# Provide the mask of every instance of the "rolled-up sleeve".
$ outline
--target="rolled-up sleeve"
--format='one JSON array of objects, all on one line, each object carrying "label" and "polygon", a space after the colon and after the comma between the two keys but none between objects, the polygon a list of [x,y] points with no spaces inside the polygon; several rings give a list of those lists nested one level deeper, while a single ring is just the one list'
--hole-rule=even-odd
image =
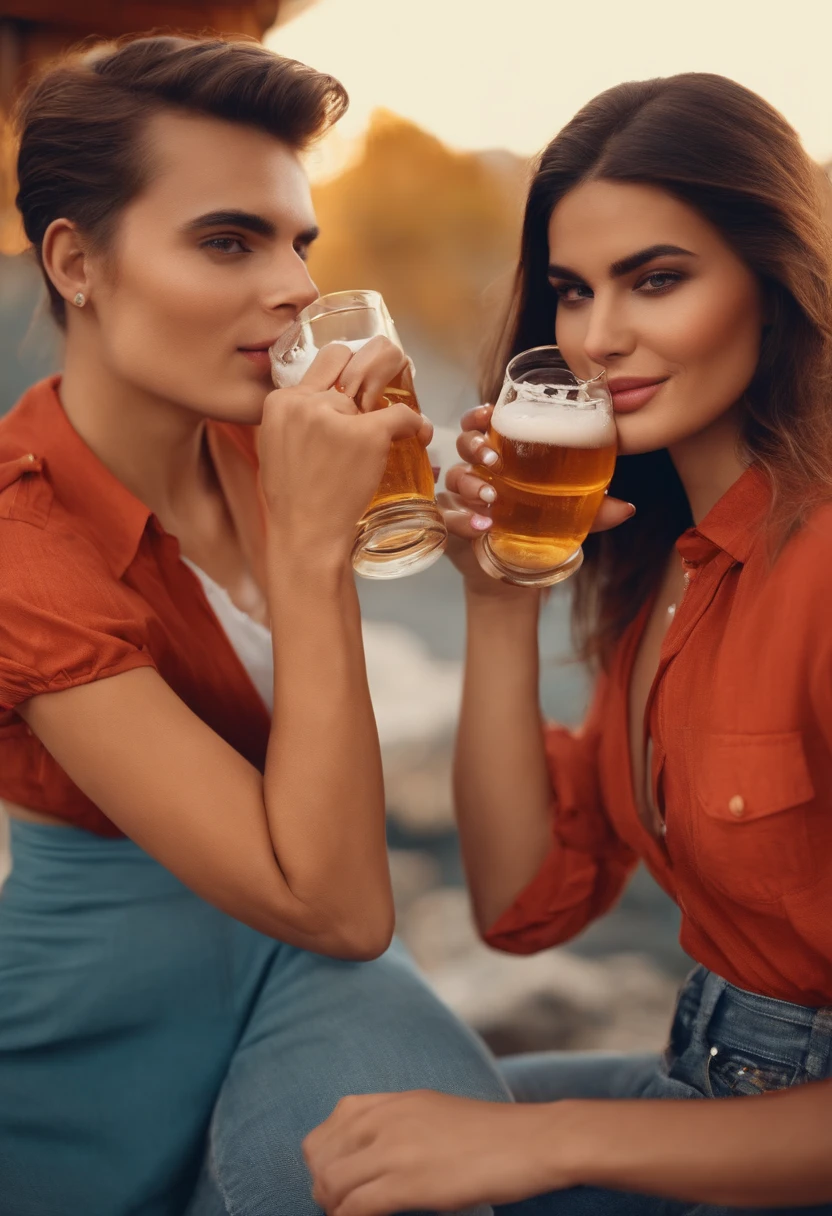
[{"label": "rolled-up sleeve", "polygon": [[617,835],[606,814],[600,785],[598,759],[601,720],[606,682],[602,676],[595,693],[592,709],[582,730],[574,732],[560,726],[545,727],[545,743],[553,790],[551,847],[536,875],[510,906],[483,936],[493,948],[513,953],[528,954],[568,941],[615,904],[637,862],[637,856]]}]

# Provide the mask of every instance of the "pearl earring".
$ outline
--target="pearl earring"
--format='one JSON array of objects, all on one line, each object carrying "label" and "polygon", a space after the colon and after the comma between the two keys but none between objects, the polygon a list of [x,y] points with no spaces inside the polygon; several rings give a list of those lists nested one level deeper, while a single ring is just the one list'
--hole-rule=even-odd
[{"label": "pearl earring", "polygon": [[80,308],[84,306],[86,302],[86,297],[83,292],[80,291],[74,296],[73,301],[74,305]]}]

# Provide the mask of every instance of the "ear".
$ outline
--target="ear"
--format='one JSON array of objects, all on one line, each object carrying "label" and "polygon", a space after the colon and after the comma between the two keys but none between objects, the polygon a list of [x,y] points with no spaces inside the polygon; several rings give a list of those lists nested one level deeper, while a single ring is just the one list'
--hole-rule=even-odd
[{"label": "ear", "polygon": [[53,221],[46,230],[42,246],[42,259],[44,270],[59,293],[69,305],[80,291],[89,300],[90,289],[85,245],[75,224],[66,218],[60,218]]}]

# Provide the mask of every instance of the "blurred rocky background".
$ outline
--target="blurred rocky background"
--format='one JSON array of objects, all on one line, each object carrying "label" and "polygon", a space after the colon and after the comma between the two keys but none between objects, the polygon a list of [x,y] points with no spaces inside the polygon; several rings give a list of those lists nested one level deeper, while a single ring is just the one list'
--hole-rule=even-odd
[{"label": "blurred rocky background", "polygon": [[[451,808],[450,762],[461,683],[464,625],[458,578],[446,561],[415,578],[393,583],[360,582],[369,672],[384,753],[389,803],[389,836],[400,933],[444,999],[486,1037],[497,1053],[562,1047],[659,1048],[664,1041],[675,992],[690,963],[677,946],[677,911],[644,872],[639,870],[618,907],[569,946],[526,959],[500,955],[479,943],[471,926]],[[516,253],[528,162],[506,151],[456,152],[426,131],[386,110],[377,110],[357,152],[337,175],[316,185],[315,201],[323,234],[311,257],[311,272],[322,291],[371,286],[383,292],[416,365],[421,405],[438,426],[436,449],[443,465],[451,463],[458,416],[477,401],[476,370],[483,346],[494,325]],[[0,414],[11,406],[25,386],[59,366],[59,342],[45,315],[37,273],[7,212],[0,256]],[[543,662],[541,697],[546,714],[568,724],[580,721],[589,692],[584,671],[570,659],[568,585],[546,605],[541,628]]]}]

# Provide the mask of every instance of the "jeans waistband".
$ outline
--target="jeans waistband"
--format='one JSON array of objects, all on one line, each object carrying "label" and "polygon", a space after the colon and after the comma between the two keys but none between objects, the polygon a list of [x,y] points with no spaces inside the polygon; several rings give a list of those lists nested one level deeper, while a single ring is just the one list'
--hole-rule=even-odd
[{"label": "jeans waistband", "polygon": [[819,1079],[832,1076],[832,1006],[807,1007],[743,990],[702,967],[698,967],[691,973],[680,995],[674,1027],[674,1036],[679,1040],[697,1040],[705,1051],[715,1043],[740,1050],[752,1048],[756,1054],[775,1063],[792,1065]]}]

